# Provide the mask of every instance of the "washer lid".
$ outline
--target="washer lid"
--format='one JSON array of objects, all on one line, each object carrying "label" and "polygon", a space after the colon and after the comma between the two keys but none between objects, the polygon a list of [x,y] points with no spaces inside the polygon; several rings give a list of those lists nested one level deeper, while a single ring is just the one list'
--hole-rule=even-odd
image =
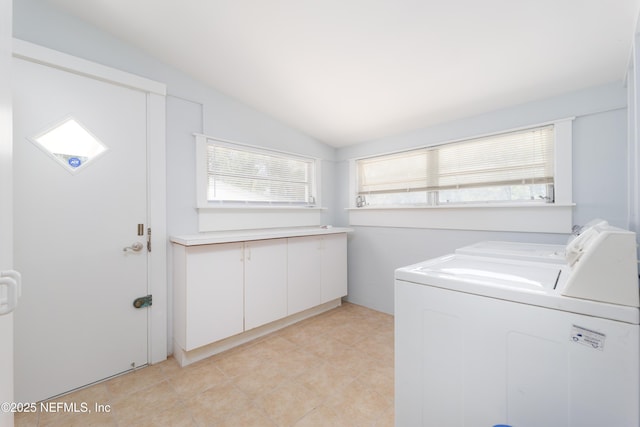
[{"label": "washer lid", "polygon": [[547,266],[507,263],[502,260],[489,258],[469,257],[462,258],[455,255],[437,262],[422,264],[414,269],[415,273],[442,277],[490,286],[507,287],[522,290],[545,292],[545,289],[554,289],[560,274],[560,268],[556,266]]},{"label": "washer lid", "polygon": [[458,254],[451,254],[395,270],[396,280],[505,300],[630,323],[636,325],[640,323],[640,312],[637,307],[633,307],[565,296],[561,294],[571,274],[571,269],[566,265],[543,262],[536,262]]}]

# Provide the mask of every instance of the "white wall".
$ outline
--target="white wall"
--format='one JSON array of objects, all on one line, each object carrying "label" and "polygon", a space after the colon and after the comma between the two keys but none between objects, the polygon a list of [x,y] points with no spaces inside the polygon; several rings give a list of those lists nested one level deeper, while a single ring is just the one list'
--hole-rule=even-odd
[{"label": "white wall", "polygon": [[[194,141],[191,134],[197,132],[220,138],[316,157],[322,159],[322,170],[329,185],[321,184],[323,188],[331,188],[335,149],[279,122],[191,78],[185,74],[160,62],[127,44],[56,9],[48,4],[34,0],[19,0],[14,7],[14,32],[15,37],[165,83],[168,91],[167,131],[168,173],[176,183],[169,183],[168,200],[170,217],[168,226],[170,234],[194,233],[197,229],[197,218],[194,214],[195,193],[191,193],[192,189],[183,187],[193,181],[195,159]],[[323,190],[327,207],[326,222],[331,222],[334,207],[332,197]],[[187,202],[185,192],[194,195],[193,200]]]},{"label": "white wall", "polygon": [[[14,36],[167,83],[169,95],[167,103],[167,125],[168,229],[169,235],[197,232],[193,168],[194,154],[191,132],[200,132],[214,136],[322,158],[322,203],[329,207],[321,222],[347,226],[348,159],[361,156],[409,148],[488,133],[573,116],[574,149],[573,162],[574,200],[577,205],[574,211],[574,223],[581,224],[596,216],[609,220],[612,224],[626,227],[629,221],[627,165],[626,92],[621,82],[514,107],[486,114],[336,150],[247,107],[238,102],[139,52],[125,44],[36,0],[21,0],[15,3]],[[393,270],[398,267],[446,253],[460,246],[486,239],[514,240],[561,243],[567,236],[523,233],[498,233],[446,230],[359,227],[349,238],[349,300],[387,312],[393,312]]]},{"label": "white wall", "polygon": [[[370,141],[338,150],[338,177],[344,183],[348,178],[348,159],[385,152],[400,150],[530,125],[557,119],[575,116],[573,124],[573,200],[576,204],[573,213],[573,224],[582,224],[596,217],[607,219],[613,226],[628,227],[627,169],[627,146],[626,91],[621,81],[607,85],[514,107],[374,141]],[[565,243],[568,236],[556,234],[508,233],[473,231],[371,227],[359,227],[349,236],[349,301],[393,313],[393,273],[396,268],[452,252],[458,247],[484,240],[505,240],[547,243]],[[339,197],[340,207],[348,207],[348,187],[343,184]],[[341,225],[348,225],[348,214],[343,210],[338,212]]]},{"label": "white wall", "polygon": [[[321,204],[329,209],[322,212],[322,223],[333,224],[337,201],[334,196],[335,149],[279,122],[191,78],[185,74],[160,62],[127,44],[58,10],[49,4],[34,0],[15,1],[13,31],[14,37],[165,83],[167,87],[166,145],[167,155],[167,235],[189,234],[198,232],[195,187],[195,143],[192,133],[203,133],[211,136],[319,158],[321,159]],[[169,328],[168,351],[171,351],[172,335],[172,312],[171,253],[169,250],[168,271],[168,316]]]}]

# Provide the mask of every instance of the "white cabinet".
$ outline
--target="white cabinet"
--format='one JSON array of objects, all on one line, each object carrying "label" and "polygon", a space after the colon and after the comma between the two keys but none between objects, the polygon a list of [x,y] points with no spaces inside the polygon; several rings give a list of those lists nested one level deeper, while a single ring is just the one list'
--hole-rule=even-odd
[{"label": "white cabinet", "polygon": [[174,267],[175,333],[177,343],[185,350],[190,350],[231,336],[287,316],[287,239],[264,240],[205,245],[187,247],[174,245]]},{"label": "white cabinet", "polygon": [[347,295],[347,242],[345,233],[309,236],[289,238],[288,249],[288,314],[293,314],[315,306]]},{"label": "white cabinet", "polygon": [[174,244],[174,328],[175,340],[181,348],[188,351],[233,335],[243,332],[244,300],[243,278],[244,274],[243,253],[243,242],[185,247]]},{"label": "white cabinet", "polygon": [[244,272],[245,306],[245,331],[285,317],[287,313],[287,239],[272,239],[245,242]]},{"label": "white cabinet", "polygon": [[297,237],[288,239],[288,314],[293,314],[308,309],[321,303],[321,265],[320,259],[321,253],[321,241],[319,237],[313,236],[307,237]]},{"label": "white cabinet", "polygon": [[301,319],[323,306],[329,306],[347,294],[347,247],[346,231],[317,235],[301,235],[265,238],[259,234],[253,239],[242,236],[244,240],[205,242],[201,236],[173,239],[174,259],[173,285],[174,289],[174,354],[183,366],[189,358],[185,353],[197,349],[198,358],[208,352],[199,348],[215,343],[229,349],[229,341],[240,342],[243,336],[256,336],[274,325],[278,321],[283,324]]},{"label": "white cabinet", "polygon": [[340,234],[329,234],[321,237],[322,241],[321,246],[321,304],[347,295],[347,279],[348,275],[347,268],[347,236],[344,232]]}]

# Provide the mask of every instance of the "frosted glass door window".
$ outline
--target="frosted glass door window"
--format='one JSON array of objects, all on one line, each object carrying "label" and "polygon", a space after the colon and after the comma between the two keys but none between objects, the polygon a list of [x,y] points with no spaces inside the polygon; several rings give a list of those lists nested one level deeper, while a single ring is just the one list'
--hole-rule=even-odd
[{"label": "frosted glass door window", "polygon": [[89,163],[107,150],[105,145],[74,118],[69,118],[33,138],[32,141],[68,170],[73,173],[83,168]]}]

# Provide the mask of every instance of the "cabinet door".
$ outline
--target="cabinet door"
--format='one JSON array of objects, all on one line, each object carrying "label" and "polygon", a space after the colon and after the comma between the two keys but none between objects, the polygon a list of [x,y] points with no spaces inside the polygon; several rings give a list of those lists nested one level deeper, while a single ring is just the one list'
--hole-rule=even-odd
[{"label": "cabinet door", "polygon": [[242,243],[226,243],[210,245],[196,246],[187,248],[186,295],[186,350],[190,350],[228,337],[243,332],[243,282]]},{"label": "cabinet door", "polygon": [[320,238],[314,236],[312,237],[296,237],[288,239],[288,314],[290,315],[310,308],[320,304],[321,300],[320,279],[321,281],[320,270],[321,265],[320,260]]},{"label": "cabinet door", "polygon": [[287,316],[287,239],[271,239],[273,240],[251,241],[245,243],[245,331],[282,318]]},{"label": "cabinet door", "polygon": [[321,246],[322,250],[321,255],[321,302],[324,303],[347,295],[347,238],[345,233],[333,234],[323,236]]}]

